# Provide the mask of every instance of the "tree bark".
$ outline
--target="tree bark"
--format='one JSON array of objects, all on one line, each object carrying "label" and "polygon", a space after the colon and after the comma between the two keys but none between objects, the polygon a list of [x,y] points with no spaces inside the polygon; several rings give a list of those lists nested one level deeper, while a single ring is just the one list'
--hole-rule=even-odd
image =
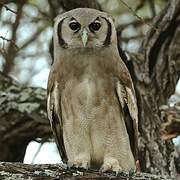
[{"label": "tree bark", "polygon": [[[133,79],[137,96],[138,107],[139,111],[139,129],[140,133],[139,142],[139,157],[142,170],[147,172],[165,175],[169,174],[172,178],[176,176],[175,157],[174,144],[170,141],[165,141],[161,139],[160,127],[163,121],[160,117],[160,106],[166,104],[168,99],[175,89],[176,84],[180,74],[180,40],[180,0],[170,0],[166,7],[155,19],[150,31],[144,39],[139,53],[135,54],[127,54],[131,58],[127,60],[120,51],[120,54],[127,65]],[[1,75],[0,73],[0,118],[0,136],[2,137],[0,140],[0,161],[22,161],[25,149],[29,141],[39,137],[46,139],[51,135],[49,127],[49,123],[46,117],[46,112],[45,91],[39,88],[32,88],[24,87]],[[78,3],[72,3],[72,0],[62,0],[64,9],[67,10],[78,7],[90,7],[99,8],[98,6],[87,4],[86,3],[92,1],[76,1],[81,3],[81,5],[77,5]],[[69,2],[71,6],[67,6]]]},{"label": "tree bark", "polygon": [[6,161],[17,162],[15,161],[23,162],[24,157],[27,146],[29,142],[38,138],[42,138],[42,141],[47,141],[48,138],[51,137],[51,132],[49,122],[46,116],[46,91],[41,88],[35,88],[25,87],[12,80],[12,79],[0,73],[0,138],[0,161]]},{"label": "tree bark", "polygon": [[77,179],[81,180],[88,179],[92,179],[97,180],[102,179],[106,180],[110,179],[119,180],[125,180],[129,179],[134,180],[171,180],[171,178],[148,174],[146,173],[138,173],[140,172],[134,173],[135,172],[129,173],[119,173],[116,177],[115,173],[102,173],[98,171],[94,170],[89,170],[77,169],[73,168],[69,169],[65,166],[62,164],[54,165],[50,164],[40,165],[32,165],[17,163],[2,163],[4,162],[0,163],[0,179],[3,180],[8,180],[13,179],[24,180],[28,179],[39,180],[43,179],[42,180],[46,179],[51,180],[59,179],[68,180],[73,180]]},{"label": "tree bark", "polygon": [[175,162],[175,155],[174,146],[171,141],[163,141],[161,138],[160,128],[162,123],[160,116],[160,106],[167,103],[168,98],[174,93],[180,72],[180,51],[178,50],[180,47],[180,0],[170,0],[165,8],[155,19],[151,29],[143,41],[139,54],[131,55],[131,61],[127,64],[132,76],[136,91],[139,113],[139,123],[140,139],[139,155],[142,171],[164,174],[169,174],[174,177],[176,173]]},{"label": "tree bark", "polygon": [[76,1],[72,0],[59,0],[60,3],[64,10],[68,11],[76,8],[91,8],[98,9],[100,8],[99,5],[96,0],[85,0],[87,1],[81,0]]}]

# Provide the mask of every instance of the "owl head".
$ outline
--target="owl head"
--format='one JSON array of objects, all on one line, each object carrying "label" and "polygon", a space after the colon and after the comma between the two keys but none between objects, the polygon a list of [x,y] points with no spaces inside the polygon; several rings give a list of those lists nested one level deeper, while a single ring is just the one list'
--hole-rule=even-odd
[{"label": "owl head", "polygon": [[54,30],[54,46],[58,49],[72,49],[76,48],[80,49],[91,48],[100,48],[112,45],[116,45],[117,38],[116,37],[116,33],[115,26],[114,26],[112,18],[107,14],[103,12],[94,9],[86,8],[77,8],[60,15],[56,17],[55,21]]}]

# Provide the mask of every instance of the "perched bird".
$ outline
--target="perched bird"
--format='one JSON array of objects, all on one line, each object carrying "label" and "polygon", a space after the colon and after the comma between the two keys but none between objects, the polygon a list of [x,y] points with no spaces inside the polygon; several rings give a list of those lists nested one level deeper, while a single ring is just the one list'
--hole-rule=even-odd
[{"label": "perched bird", "polygon": [[117,39],[115,27],[112,18],[107,14],[94,9],[84,8],[79,8],[67,12],[57,17],[55,21],[54,30],[54,61],[49,75],[47,93],[48,94],[47,105],[48,116],[62,160],[71,166],[86,168],[100,168],[103,172],[111,170],[117,172],[123,170],[128,171],[135,168],[135,161],[137,153],[137,133],[138,113],[135,94],[133,84],[128,70],[119,55],[117,45]]}]

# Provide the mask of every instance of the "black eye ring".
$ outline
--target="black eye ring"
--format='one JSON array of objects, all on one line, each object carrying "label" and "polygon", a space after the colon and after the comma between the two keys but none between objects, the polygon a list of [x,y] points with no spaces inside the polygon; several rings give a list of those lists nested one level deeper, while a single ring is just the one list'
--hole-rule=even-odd
[{"label": "black eye ring", "polygon": [[69,26],[71,29],[72,30],[77,32],[80,28],[81,27],[80,23],[76,22],[71,22],[69,25]]},{"label": "black eye ring", "polygon": [[97,31],[100,29],[101,25],[99,22],[92,22],[89,26],[89,28],[92,32]]}]

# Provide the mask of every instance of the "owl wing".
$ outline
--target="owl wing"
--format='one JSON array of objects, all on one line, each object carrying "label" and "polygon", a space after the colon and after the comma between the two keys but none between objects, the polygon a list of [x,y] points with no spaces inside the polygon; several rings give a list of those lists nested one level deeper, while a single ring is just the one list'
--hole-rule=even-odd
[{"label": "owl wing", "polygon": [[47,97],[48,95],[47,104],[47,108],[48,118],[50,121],[52,131],[55,138],[56,143],[58,147],[59,152],[63,162],[66,163],[67,161],[67,157],[64,144],[63,135],[63,125],[61,115],[61,109],[60,105],[61,99],[60,94],[60,89],[58,88],[58,84],[56,83],[55,74],[54,68],[52,66],[52,68],[49,75],[47,91]]},{"label": "owl wing", "polygon": [[[137,106],[135,93],[132,81],[127,69],[127,71],[125,73],[121,73],[125,76],[119,78],[118,83],[117,81],[116,89],[118,97],[120,104],[121,105],[124,112],[125,122],[126,126],[130,141],[131,149],[133,153],[135,159],[137,159],[138,154],[138,139],[137,141],[138,135],[138,110]],[[123,69],[126,70],[127,68]]]}]

